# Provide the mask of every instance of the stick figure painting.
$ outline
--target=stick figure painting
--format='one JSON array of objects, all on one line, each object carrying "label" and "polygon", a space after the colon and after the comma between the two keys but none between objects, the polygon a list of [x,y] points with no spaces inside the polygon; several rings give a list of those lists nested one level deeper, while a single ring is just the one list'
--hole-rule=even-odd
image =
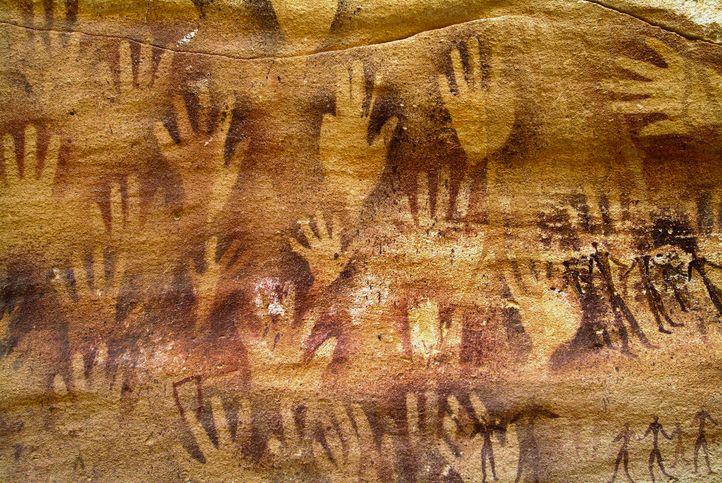
[{"label": "stick figure painting", "polygon": [[548,482],[633,481],[718,481],[722,463],[722,71],[722,9],[717,1],[610,0],[476,1],[460,0],[114,0],[5,0],[0,3],[0,330],[0,481],[483,481]]}]

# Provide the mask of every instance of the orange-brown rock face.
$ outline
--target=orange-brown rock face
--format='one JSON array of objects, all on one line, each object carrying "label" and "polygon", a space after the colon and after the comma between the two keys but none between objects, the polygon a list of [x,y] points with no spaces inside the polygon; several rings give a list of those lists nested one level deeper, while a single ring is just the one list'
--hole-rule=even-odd
[{"label": "orange-brown rock face", "polygon": [[0,5],[0,376],[0,478],[4,481],[52,480],[337,481],[566,481],[649,480],[719,481],[713,472],[722,470],[722,77],[722,10],[717,1],[599,0],[558,1],[326,0],[71,1],[7,0]]}]

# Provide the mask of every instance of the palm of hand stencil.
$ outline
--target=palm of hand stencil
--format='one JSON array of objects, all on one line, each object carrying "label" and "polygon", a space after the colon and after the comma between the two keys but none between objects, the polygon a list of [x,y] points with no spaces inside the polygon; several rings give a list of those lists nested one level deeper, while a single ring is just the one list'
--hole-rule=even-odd
[{"label": "palm of hand stencil", "polygon": [[[3,252],[12,249],[26,249],[38,243],[58,238],[73,220],[63,209],[62,199],[54,193],[59,159],[59,140],[56,136],[51,138],[44,157],[42,156],[37,128],[30,126],[25,129],[24,138],[24,153],[10,135],[5,135],[3,142],[4,164],[4,178],[0,188],[0,221],[2,228],[0,246]],[[47,255],[52,254],[47,245],[39,248]]]},{"label": "palm of hand stencil", "polygon": [[[314,219],[299,220],[301,231],[304,236],[307,246],[292,237],[289,241],[292,250],[304,259],[308,264],[313,280],[313,289],[318,292],[322,292],[337,279],[349,262],[352,251],[352,247],[343,248],[341,236],[341,225],[338,217],[333,217],[330,227],[322,213],[317,212]],[[311,222],[316,226],[316,232],[312,229]]]},{"label": "palm of hand stencil", "polygon": [[410,198],[410,210],[402,212],[403,233],[393,242],[388,254],[401,254],[407,267],[408,284],[413,285],[415,276],[427,277],[435,282],[431,285],[448,294],[450,303],[470,302],[469,297],[473,297],[480,281],[477,275],[484,263],[487,256],[485,245],[486,234],[484,229],[469,230],[469,216],[471,204],[471,180],[465,178],[460,184],[457,194],[453,196],[449,170],[443,169],[436,185],[435,196],[431,178],[423,174],[419,175],[418,189]]},{"label": "palm of hand stencil", "polygon": [[[509,85],[500,78],[502,62],[498,56],[491,55],[491,63],[487,66],[486,59],[481,59],[480,54],[481,45],[478,39],[474,37],[467,41],[466,48],[469,58],[470,71],[468,77],[465,73],[460,48],[451,51],[451,60],[454,84],[444,76],[440,76],[438,82],[442,100],[452,119],[452,125],[471,165],[476,165],[497,151],[507,142],[515,121],[515,106],[513,91],[509,90]],[[487,79],[484,72],[485,68],[489,70]]]},{"label": "palm of hand stencil", "polygon": [[610,105],[613,111],[625,114],[664,114],[666,118],[652,122],[641,129],[639,136],[693,135],[703,127],[722,125],[722,75],[712,68],[706,67],[698,67],[687,61],[676,51],[663,42],[653,38],[648,38],[645,43],[664,60],[666,67],[658,67],[653,64],[624,57],[617,59],[617,64],[625,70],[646,80],[624,80],[618,79],[606,81],[603,86],[610,92],[627,96],[643,96],[633,100],[617,100]]},{"label": "palm of hand stencil", "polygon": [[362,62],[356,62],[349,68],[341,67],[335,72],[336,86],[336,110],[334,115],[325,115],[322,122],[319,146],[319,152],[324,172],[325,183],[334,195],[343,201],[350,213],[352,219],[358,215],[365,200],[377,184],[385,168],[387,148],[397,124],[396,118],[389,119],[383,126],[379,135],[374,139],[369,139],[368,129],[377,93],[383,84],[376,78],[369,105],[365,103],[366,96],[364,68]]},{"label": "palm of hand stencil", "polygon": [[79,34],[62,34],[53,32],[34,35],[32,47],[27,54],[28,65],[22,68],[22,72],[31,87],[33,96],[38,103],[38,106],[45,117],[54,122],[71,120],[82,101],[78,96],[83,92],[81,82],[85,82],[87,78],[77,73],[86,72],[90,69],[89,62],[81,56],[81,39]]},{"label": "palm of hand stencil", "polygon": [[201,224],[214,223],[224,206],[236,183],[237,177],[235,170],[226,169],[226,165],[232,165],[242,154],[243,148],[237,149],[231,159],[226,162],[226,142],[231,125],[234,100],[229,98],[226,102],[224,110],[219,114],[220,120],[214,123],[211,117],[211,104],[209,92],[204,88],[199,94],[198,129],[193,128],[187,106],[182,97],[176,96],[173,100],[179,143],[175,142],[163,123],[156,123],[154,133],[162,154],[172,167],[178,170],[183,183],[185,212],[199,214],[197,222]]}]

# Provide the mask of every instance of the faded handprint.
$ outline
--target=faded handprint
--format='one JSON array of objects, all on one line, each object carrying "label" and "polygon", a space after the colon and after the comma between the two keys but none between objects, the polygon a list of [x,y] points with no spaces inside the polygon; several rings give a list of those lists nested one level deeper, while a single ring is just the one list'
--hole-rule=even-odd
[{"label": "faded handprint", "polygon": [[51,137],[44,157],[41,152],[37,129],[30,125],[24,132],[24,153],[9,134],[3,138],[3,181],[0,191],[0,221],[1,233],[0,250],[4,253],[11,249],[34,249],[47,255],[49,251],[47,241],[57,238],[69,214],[64,213],[60,198],[53,193],[58,168],[59,142],[57,137]]},{"label": "faded handprint", "polygon": [[[115,336],[115,309],[120,292],[124,261],[122,253],[115,258],[114,274],[110,272],[103,249],[98,249],[95,253],[85,257],[77,257],[72,264],[72,277],[69,281],[60,270],[54,269],[54,282],[56,282],[56,292],[60,297],[62,307],[70,324],[70,343],[73,348],[83,354],[87,361],[92,361],[102,341],[108,340]],[[92,315],[93,325],[87,318],[88,313]]]},{"label": "faded handprint", "polygon": [[325,115],[322,122],[319,146],[319,151],[326,185],[333,194],[343,201],[353,220],[358,215],[364,202],[376,185],[386,165],[387,147],[396,129],[397,119],[393,118],[387,121],[376,139],[370,139],[368,129],[374,104],[381,82],[376,79],[369,104],[365,104],[366,97],[364,67],[361,62],[356,62],[349,68],[341,66],[336,73],[336,110],[334,115]]},{"label": "faded handprint", "polygon": [[487,481],[487,464],[493,480],[498,480],[496,459],[492,441],[492,434],[498,430],[502,431],[500,438],[503,446],[505,442],[505,430],[491,420],[487,413],[483,403],[476,393],[472,392],[469,396],[469,401],[473,414],[468,417],[462,417],[463,408],[456,397],[452,395],[448,399],[448,410],[443,417],[441,434],[436,441],[436,446],[446,463],[445,476],[452,470],[464,481],[478,481],[481,475],[481,481]]},{"label": "faded handprint", "polygon": [[83,95],[81,83],[86,79],[85,75],[88,71],[87,61],[81,57],[80,35],[50,32],[42,34],[36,33],[31,44],[31,49],[27,52],[25,60],[27,64],[22,69],[22,73],[30,86],[33,96],[37,102],[43,116],[48,119],[57,122],[62,120],[66,122],[75,115]]},{"label": "faded handprint", "polygon": [[343,403],[336,403],[331,406],[329,410],[324,412],[321,419],[318,423],[318,435],[313,440],[313,454],[319,473],[331,481],[345,481],[349,479],[358,477],[358,472],[361,466],[362,453],[357,438],[353,433],[353,425]]},{"label": "faded handprint", "polygon": [[[121,179],[110,188],[110,217],[106,226],[110,240],[109,245],[121,256],[125,259],[124,267],[126,274],[130,276],[160,274],[164,271],[164,267],[169,266],[169,261],[175,263],[178,256],[176,244],[179,238],[179,231],[168,221],[169,215],[168,210],[157,197],[150,199],[144,199],[136,176],[130,175]],[[147,264],[161,264],[157,268]]]},{"label": "faded handprint", "polygon": [[336,403],[320,418],[319,425],[320,433],[313,441],[313,455],[320,474],[331,481],[366,481],[383,480],[385,476],[393,476],[393,465],[389,459],[394,453],[390,437],[386,434],[382,438],[380,447],[376,445],[374,434],[367,416],[359,405],[347,405],[343,403]]},{"label": "faded handprint", "polygon": [[[449,170],[444,168],[435,188],[432,184],[431,178],[421,173],[417,192],[410,197],[410,210],[403,213],[404,231],[393,244],[397,247],[390,251],[403,253],[408,268],[406,276],[412,281],[417,278],[430,279],[434,281],[434,287],[450,296],[450,303],[472,302],[479,280],[477,275],[484,262],[487,255],[485,248],[485,230],[477,226],[472,227],[469,218],[471,195],[471,180],[466,178],[461,181],[457,194],[453,196]],[[417,273],[423,266],[423,273]]]},{"label": "faded handprint", "polygon": [[314,416],[305,415],[305,424],[302,426],[297,416],[300,405],[291,398],[283,398],[278,406],[278,410],[282,423],[282,438],[274,437],[269,438],[268,445],[269,457],[276,460],[276,464],[280,465],[292,463],[293,461],[304,460],[306,461],[312,459],[312,444],[313,436],[310,421],[315,420]]},{"label": "faded handprint", "polygon": [[[139,44],[139,62],[134,63],[129,42],[122,42],[119,48],[117,81],[112,66],[100,70],[99,79],[100,87],[95,99],[97,105],[79,112],[70,126],[76,136],[82,136],[82,142],[74,143],[79,159],[86,159],[91,162],[105,163],[107,159],[121,160],[147,157],[149,149],[149,134],[156,119],[161,118],[161,111],[165,106],[168,87],[171,76],[172,55],[166,52],[161,54],[156,65],[152,45]],[[114,139],[112,145],[107,142],[108,138]],[[102,112],[102,116],[97,116],[97,112]]]},{"label": "faded handprint", "polygon": [[311,391],[319,387],[324,372],[330,363],[336,343],[335,339],[330,339],[310,354],[307,346],[316,318],[316,313],[312,311],[300,322],[295,321],[295,288],[288,282],[283,282],[277,279],[270,278],[259,281],[256,285],[255,303],[256,307],[256,315],[260,320],[261,330],[255,339],[249,341],[247,347],[251,356],[251,364],[255,382],[262,384],[268,383],[286,388],[286,390]]},{"label": "faded handprint", "polygon": [[168,216],[162,208],[153,203],[144,203],[141,197],[140,187],[134,176],[127,176],[111,187],[110,198],[110,216],[106,225],[109,251],[117,266],[114,271],[121,285],[120,298],[116,306],[116,320],[120,324],[115,327],[121,332],[132,328],[136,317],[142,317],[145,304],[155,298],[166,289],[169,282],[168,267],[178,264],[177,241],[177,234],[168,229],[164,223]]},{"label": "faded handprint", "polygon": [[408,317],[410,328],[410,337],[412,357],[422,362],[425,366],[429,366],[433,363],[437,364],[458,359],[461,340],[461,327],[460,312],[454,310],[451,314],[451,320],[444,320],[439,306],[434,300],[428,300],[411,308],[408,313]]},{"label": "faded handprint", "polygon": [[[452,469],[464,481],[473,481],[479,477],[482,461],[480,457],[484,441],[482,435],[470,428],[462,427],[460,416],[462,409],[455,395],[448,398],[448,413],[444,415],[442,422],[443,426],[442,435],[437,441],[437,449],[444,459],[447,465],[443,474],[447,475]],[[475,407],[482,403],[477,399],[472,399],[472,403]]]},{"label": "faded handprint", "polygon": [[119,388],[113,389],[114,384],[107,370],[108,353],[107,346],[100,342],[95,349],[92,358],[88,358],[84,353],[74,351],[71,361],[71,377],[69,381],[57,376],[53,382],[53,390],[57,395],[77,397],[81,393],[87,393],[91,395],[109,399],[111,407],[119,407],[121,398],[121,392]]},{"label": "faded handprint", "polygon": [[223,275],[225,273],[238,263],[240,254],[240,242],[234,241],[220,256],[219,252],[218,239],[214,237],[205,249],[205,258],[203,271],[198,272],[194,270],[189,270],[192,281],[194,296],[196,300],[196,333],[204,333],[208,326],[217,290]]},{"label": "faded handprint", "polygon": [[[197,400],[195,411],[181,411],[181,430],[186,433],[181,435],[181,441],[174,447],[176,458],[181,467],[184,481],[256,481],[265,480],[268,476],[260,465],[254,465],[248,461],[244,461],[240,445],[250,432],[251,418],[251,409],[248,400],[242,400],[238,415],[238,426],[234,431],[230,426],[226,411],[219,397],[211,397],[209,405],[201,405]],[[205,425],[200,421],[206,421]]]},{"label": "faded handprint", "polygon": [[441,330],[438,304],[432,301],[427,301],[414,307],[408,312],[408,317],[410,328],[411,349],[413,357],[419,359],[425,366],[429,365],[431,361],[438,353],[442,338],[440,334]]},{"label": "faded handprint", "polygon": [[[143,458],[146,453],[152,454],[160,427],[145,418],[150,408],[150,401],[161,395],[149,393],[147,388],[135,387],[132,396],[126,391],[126,386],[115,378],[108,366],[108,349],[102,343],[91,360],[79,353],[74,353],[72,359],[72,375],[69,383],[57,376],[54,385],[56,399],[49,417],[52,424],[53,438],[74,457],[73,479],[98,478],[102,476],[113,479],[113,472],[119,470],[107,466],[108,453],[104,445],[98,444],[98,439],[114,435],[114,451],[125,452],[133,458]],[[161,411],[159,404],[153,403],[153,410]],[[103,428],[99,434],[98,428]]]},{"label": "faded handprint", "polygon": [[640,132],[640,136],[694,135],[700,128],[722,124],[722,75],[710,67],[698,66],[692,61],[688,61],[672,48],[662,41],[649,37],[645,42],[665,61],[666,67],[659,67],[653,64],[624,57],[618,58],[617,63],[621,68],[644,78],[645,80],[618,79],[610,80],[604,83],[605,89],[616,94],[640,96],[644,97],[631,100],[619,100],[612,103],[611,107],[614,111],[625,114],[664,114],[666,119],[657,120],[645,126]]},{"label": "faded handprint", "polygon": [[266,278],[257,283],[255,291],[255,303],[257,314],[263,323],[261,336],[264,343],[269,351],[275,351],[285,332],[292,330],[295,315],[293,312],[295,307],[296,297],[295,285],[291,282],[282,282],[274,278]]},{"label": "faded handprint", "polygon": [[323,0],[311,3],[300,2],[291,0],[271,0],[276,19],[283,34],[287,51],[310,49],[315,50],[320,47],[327,35],[336,14],[339,4],[339,0]]},{"label": "faded handprint", "polygon": [[[318,211],[313,220],[309,219],[299,221],[300,228],[306,240],[307,247],[294,238],[290,238],[289,242],[293,251],[305,259],[314,278],[313,289],[317,291],[322,291],[334,282],[348,264],[352,250],[349,246],[344,250],[342,246],[341,233],[341,225],[338,218],[333,217],[329,228],[326,218]],[[316,228],[316,233],[311,227],[312,220]]]},{"label": "faded handprint", "polygon": [[[487,68],[487,60],[480,58],[481,45],[477,37],[473,37],[466,42],[466,49],[469,60],[469,76],[465,73],[460,49],[453,49],[451,53],[453,80],[448,79],[443,75],[439,77],[439,87],[442,99],[452,119],[452,125],[467,156],[468,162],[475,166],[497,151],[507,142],[515,121],[515,103],[514,90],[500,78],[502,63],[498,56],[490,55],[491,61]],[[488,76],[483,72],[488,68]]]},{"label": "faded handprint", "polygon": [[162,153],[172,166],[179,170],[182,180],[185,197],[185,212],[189,214],[198,213],[197,222],[202,225],[208,222],[215,222],[237,180],[237,173],[233,170],[225,170],[224,166],[231,163],[238,158],[239,149],[229,163],[225,162],[225,152],[226,142],[232,119],[233,100],[229,99],[226,104],[226,109],[220,113],[219,122],[214,123],[211,117],[211,104],[208,89],[202,89],[199,94],[198,129],[193,128],[187,106],[183,98],[178,95],[172,100],[176,117],[176,126],[180,142],[176,143],[162,122],[156,123],[154,133]]}]

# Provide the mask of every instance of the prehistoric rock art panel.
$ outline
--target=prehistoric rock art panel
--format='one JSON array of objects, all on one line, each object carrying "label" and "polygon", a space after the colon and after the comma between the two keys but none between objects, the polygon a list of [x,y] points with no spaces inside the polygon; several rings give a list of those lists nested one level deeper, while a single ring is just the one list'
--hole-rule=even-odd
[{"label": "prehistoric rock art panel", "polygon": [[382,481],[715,481],[720,465],[722,322],[722,10],[714,2],[592,1],[407,2],[174,0],[170,2],[6,0],[0,8],[0,101],[0,375],[0,469],[3,480]]}]

